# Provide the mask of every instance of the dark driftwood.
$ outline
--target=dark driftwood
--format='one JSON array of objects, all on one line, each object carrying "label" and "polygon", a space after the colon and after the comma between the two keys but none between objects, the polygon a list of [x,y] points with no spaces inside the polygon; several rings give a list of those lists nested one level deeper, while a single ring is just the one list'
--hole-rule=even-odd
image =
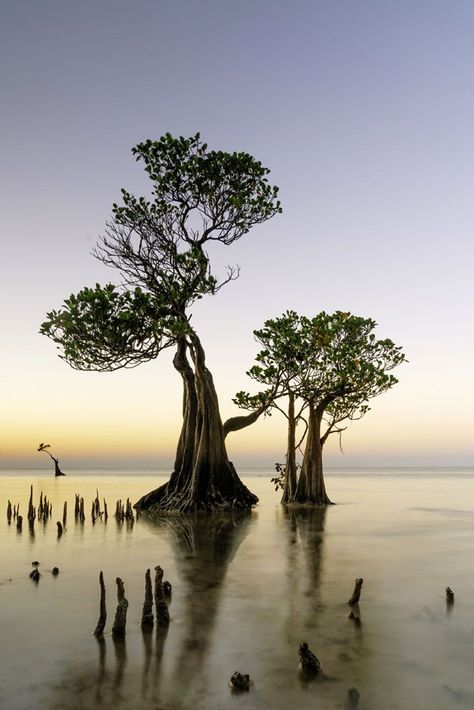
[{"label": "dark driftwood", "polygon": [[355,583],[354,590],[352,596],[348,602],[347,601],[348,605],[353,606],[359,603],[363,582],[363,578],[356,578]]},{"label": "dark driftwood", "polygon": [[307,643],[303,642],[300,646],[298,652],[300,660],[301,667],[304,673],[311,675],[315,675],[322,671],[322,665],[320,661],[317,657],[309,648]]},{"label": "dark driftwood", "polygon": [[56,565],[54,568],[53,566],[52,572],[53,576],[57,576],[59,573],[59,569]]},{"label": "dark driftwood", "polygon": [[117,640],[125,638],[126,630],[126,621],[128,605],[128,601],[125,596],[124,582],[118,577],[116,578],[117,590],[117,600],[118,600],[114,622],[112,629],[113,638]]},{"label": "dark driftwood", "polygon": [[104,581],[103,576],[103,572],[101,571],[99,576],[100,592],[100,607],[99,618],[96,627],[94,631],[94,635],[98,638],[102,636],[105,627],[107,615],[106,606],[106,593]]},{"label": "dark driftwood", "polygon": [[35,568],[29,575],[32,580],[37,583],[39,581],[41,574],[38,569],[39,568]]},{"label": "dark driftwood", "polygon": [[248,674],[242,674],[237,670],[231,677],[229,682],[232,689],[239,691],[248,691],[250,687],[250,678]]},{"label": "dark driftwood", "polygon": [[143,630],[151,630],[154,624],[153,607],[153,597],[151,577],[150,569],[147,569],[145,577],[145,597],[143,605],[141,625]]},{"label": "dark driftwood", "polygon": [[155,602],[156,614],[158,626],[163,628],[168,627],[170,620],[168,606],[164,598],[163,577],[164,571],[158,564],[155,568]]},{"label": "dark driftwood", "polygon": [[12,506],[10,500],[8,500],[7,509],[7,517],[8,525],[12,524],[11,523],[12,517]]},{"label": "dark driftwood", "polygon": [[63,527],[61,522],[59,521],[57,521],[57,536],[60,537],[62,536],[63,532]]},{"label": "dark driftwood", "polygon": [[446,602],[449,604],[453,604],[454,602],[454,593],[452,589],[448,586],[445,591],[446,591]]},{"label": "dark driftwood", "polygon": [[23,517],[20,515],[18,515],[17,518],[17,523],[16,528],[17,526],[17,531],[20,532],[22,531],[22,527]]},{"label": "dark driftwood", "polygon": [[64,529],[66,527],[67,517],[67,501],[64,502],[63,511],[63,518],[62,520]]}]

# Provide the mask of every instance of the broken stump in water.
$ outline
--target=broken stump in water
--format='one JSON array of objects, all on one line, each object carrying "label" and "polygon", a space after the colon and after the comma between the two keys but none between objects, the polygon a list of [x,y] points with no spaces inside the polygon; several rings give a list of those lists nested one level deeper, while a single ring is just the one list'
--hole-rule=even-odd
[{"label": "broken stump in water", "polygon": [[450,605],[454,604],[454,593],[452,589],[448,586],[445,591],[446,593],[446,601],[448,605]]},{"label": "broken stump in water", "polygon": [[18,532],[22,532],[22,525],[23,519],[21,515],[18,515],[17,518],[17,523],[16,527]]},{"label": "broken stump in water", "polygon": [[61,522],[59,521],[57,521],[57,536],[58,538],[62,536],[63,532],[63,527]]},{"label": "broken stump in water", "polygon": [[354,606],[359,603],[363,582],[363,578],[356,578],[355,583],[355,584],[352,596],[348,602],[347,602],[349,606]]},{"label": "broken stump in water", "polygon": [[56,565],[54,568],[53,566],[52,572],[53,576],[57,576],[59,573],[59,569]]},{"label": "broken stump in water", "polygon": [[300,646],[298,652],[300,660],[300,665],[303,672],[309,675],[316,675],[322,671],[322,665],[320,661],[316,655],[310,650],[307,643],[303,642]]},{"label": "broken stump in water", "polygon": [[171,599],[172,593],[172,585],[169,581],[165,580],[163,583],[163,593],[166,599]]},{"label": "broken stump in water", "polygon": [[128,601],[125,597],[124,583],[123,583],[122,579],[117,577],[116,579],[117,589],[117,596],[118,602],[114,622],[112,629],[112,635],[115,640],[124,639],[126,632],[126,621],[128,605]]},{"label": "broken stump in water", "polygon": [[106,593],[104,581],[103,576],[102,570],[99,575],[100,593],[100,607],[99,618],[96,627],[94,631],[94,635],[98,638],[102,636],[105,627],[107,615],[106,608]]},{"label": "broken stump in water", "polygon": [[30,574],[29,576],[34,582],[38,583],[40,578],[41,574],[38,569],[39,568],[35,568]]},{"label": "broken stump in water", "polygon": [[11,523],[12,515],[12,506],[10,500],[8,500],[7,509],[7,517],[8,525],[12,524]]},{"label": "broken stump in water", "polygon": [[151,577],[150,569],[147,569],[145,577],[145,597],[143,605],[141,625],[142,630],[151,630],[154,624],[153,607],[153,597]]},{"label": "broken stump in water", "polygon": [[230,679],[229,683],[230,687],[234,690],[241,691],[248,691],[250,687],[250,678],[248,674],[242,674],[236,670]]},{"label": "broken stump in water", "polygon": [[163,575],[164,573],[162,568],[158,565],[155,568],[155,606],[158,626],[165,628],[169,626],[170,620],[168,606],[165,600],[164,595]]}]

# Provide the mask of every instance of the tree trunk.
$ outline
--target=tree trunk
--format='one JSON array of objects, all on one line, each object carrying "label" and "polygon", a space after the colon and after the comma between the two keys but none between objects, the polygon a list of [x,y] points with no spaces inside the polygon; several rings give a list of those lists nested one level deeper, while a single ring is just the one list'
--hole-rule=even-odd
[{"label": "tree trunk", "polygon": [[[178,443],[174,470],[168,482],[140,499],[134,506],[142,510],[150,509],[187,512],[200,511],[246,509],[256,504],[259,499],[248,490],[240,480],[233,465],[228,459],[225,444],[225,434],[220,415],[218,401],[212,376],[205,364],[205,354],[198,337],[193,333],[190,337],[190,344],[183,338],[179,343],[173,363],[183,379],[183,425]],[[188,348],[192,356],[193,368],[187,357]]]},{"label": "tree trunk", "polygon": [[285,470],[285,478],[283,495],[281,500],[282,504],[293,502],[297,488],[296,461],[296,425],[295,416],[294,393],[289,393],[288,416],[288,431],[287,450]]},{"label": "tree trunk", "polygon": [[319,505],[327,505],[332,503],[326,493],[323,474],[321,433],[320,432],[323,412],[312,403],[310,403],[309,410],[308,432],[302,465],[296,491],[295,502]]}]

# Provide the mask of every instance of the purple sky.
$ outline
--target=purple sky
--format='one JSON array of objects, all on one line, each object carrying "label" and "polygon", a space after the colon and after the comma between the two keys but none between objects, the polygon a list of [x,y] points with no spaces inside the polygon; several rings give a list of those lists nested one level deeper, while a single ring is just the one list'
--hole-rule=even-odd
[{"label": "purple sky", "polygon": [[[271,179],[279,185],[284,214],[256,229],[231,248],[215,250],[216,264],[240,263],[241,279],[198,308],[195,316],[219,390],[224,417],[234,412],[229,398],[248,384],[244,374],[256,353],[251,331],[289,307],[309,315],[338,308],[377,319],[381,334],[403,345],[410,362],[400,372],[400,385],[373,405],[373,412],[346,433],[344,458],[335,445],[328,451],[329,464],[473,464],[472,423],[474,334],[472,304],[474,145],[474,4],[470,1],[239,1],[49,1],[3,0],[0,18],[2,164],[0,192],[2,337],[0,382],[2,406],[0,465],[37,461],[34,451],[38,441],[48,439],[73,462],[166,462],[171,458],[179,425],[180,385],[168,358],[131,372],[102,375],[73,372],[57,358],[53,344],[36,333],[45,313],[82,286],[117,278],[89,255],[122,185],[137,194],[148,190],[142,168],[131,158],[130,148],[144,138],[157,138],[166,131],[187,136],[199,131],[212,148],[248,151],[272,169]],[[273,462],[284,453],[284,423],[275,417],[234,436],[229,448],[236,463]]]}]

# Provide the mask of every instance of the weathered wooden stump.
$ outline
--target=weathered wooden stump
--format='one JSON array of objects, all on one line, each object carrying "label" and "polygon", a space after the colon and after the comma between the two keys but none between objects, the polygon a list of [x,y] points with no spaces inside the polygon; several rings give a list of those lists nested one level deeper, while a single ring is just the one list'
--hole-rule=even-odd
[{"label": "weathered wooden stump", "polygon": [[241,691],[249,691],[250,685],[250,678],[248,674],[242,674],[236,670],[230,679],[229,684],[232,690]]},{"label": "weathered wooden stump", "polygon": [[35,568],[35,569],[31,571],[29,576],[34,582],[38,583],[40,578],[41,574],[38,569],[39,568]]},{"label": "weathered wooden stump", "polygon": [[12,524],[11,523],[12,517],[12,505],[10,501],[11,500],[8,500],[7,507],[7,517],[8,525]]},{"label": "weathered wooden stump", "polygon": [[154,585],[156,614],[158,626],[164,628],[169,626],[170,620],[168,606],[164,598],[163,577],[164,571],[158,564],[155,568],[155,583]]},{"label": "weathered wooden stump", "polygon": [[67,501],[65,501],[63,507],[63,516],[62,521],[64,529],[66,527],[67,517]]},{"label": "weathered wooden stump", "polygon": [[150,569],[147,569],[145,577],[145,597],[143,605],[141,625],[142,631],[151,630],[154,624],[153,605],[153,597],[151,577]]},{"label": "weathered wooden stump", "polygon": [[23,517],[20,515],[18,515],[17,518],[17,522],[16,527],[18,532],[22,532],[22,527]]},{"label": "weathered wooden stump", "polygon": [[128,605],[128,601],[125,597],[124,582],[118,577],[116,578],[117,590],[117,598],[118,602],[114,622],[112,629],[112,635],[115,640],[124,639],[126,632],[126,621]]},{"label": "weathered wooden stump", "polygon": [[454,604],[454,593],[452,589],[448,586],[445,591],[446,593],[446,601],[448,605],[450,605]]},{"label": "weathered wooden stump", "polygon": [[163,583],[163,593],[165,598],[167,599],[171,599],[172,593],[172,585],[169,581],[165,580]]},{"label": "weathered wooden stump", "polygon": [[363,582],[363,578],[356,578],[355,583],[355,584],[352,596],[348,602],[347,601],[348,605],[353,606],[359,603],[362,588]]},{"label": "weathered wooden stump", "polygon": [[322,671],[322,665],[320,661],[316,655],[310,650],[307,643],[303,642],[300,646],[298,652],[300,660],[300,665],[303,672],[309,675],[316,675]]},{"label": "weathered wooden stump", "polygon": [[56,565],[54,568],[53,566],[52,572],[53,576],[57,576],[59,573],[59,569]]},{"label": "weathered wooden stump", "polygon": [[61,522],[59,521],[57,521],[57,536],[58,538],[62,536],[63,532],[63,527]]},{"label": "weathered wooden stump", "polygon": [[99,575],[100,593],[100,605],[99,618],[96,627],[94,631],[94,635],[98,638],[102,636],[105,627],[107,615],[106,606],[106,593],[104,581],[103,576],[102,570]]}]

